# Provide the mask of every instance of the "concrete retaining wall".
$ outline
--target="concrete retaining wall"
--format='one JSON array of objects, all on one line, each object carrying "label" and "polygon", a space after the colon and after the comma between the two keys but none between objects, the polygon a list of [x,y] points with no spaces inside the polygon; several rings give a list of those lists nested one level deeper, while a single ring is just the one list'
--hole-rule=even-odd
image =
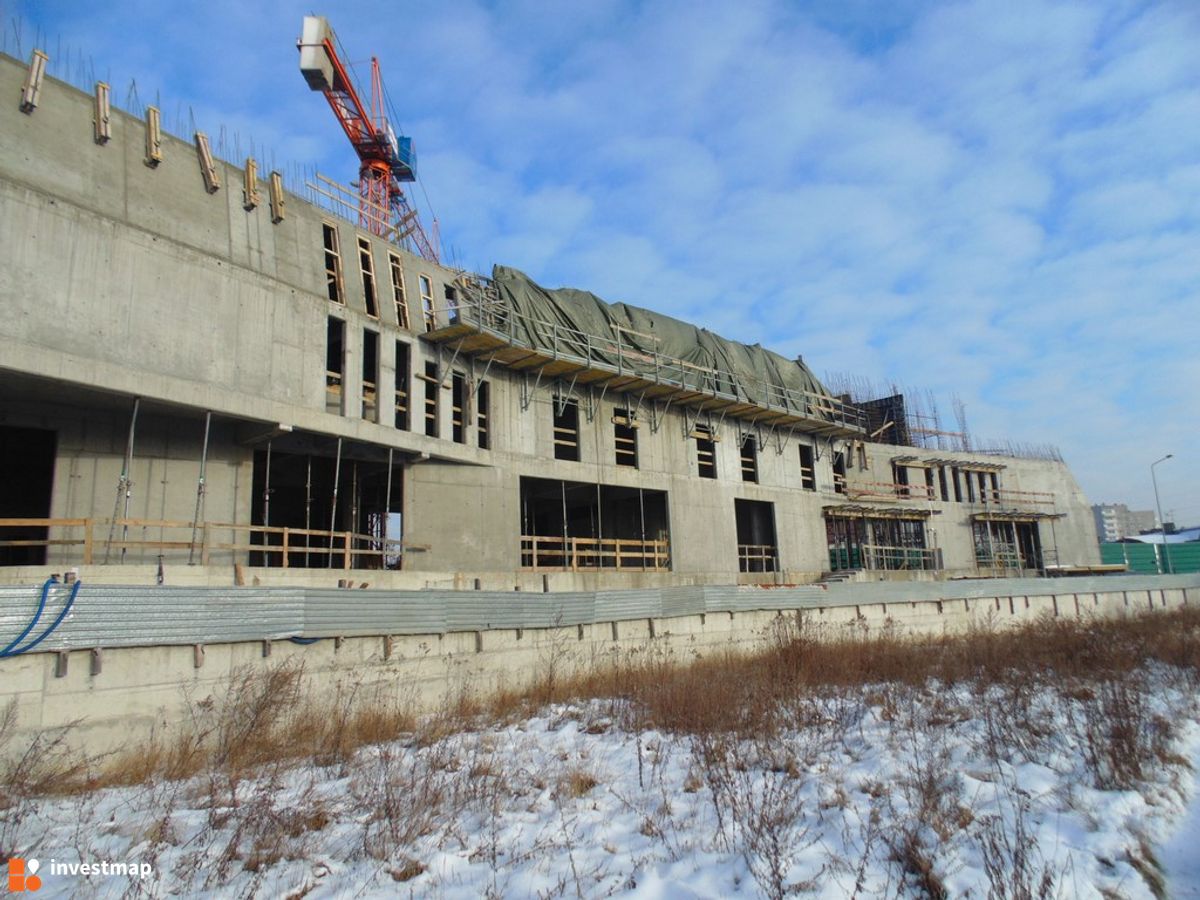
[{"label": "concrete retaining wall", "polygon": [[[75,649],[0,659],[0,702],[16,701],[19,737],[74,724],[69,741],[94,753],[130,746],[169,729],[186,715],[189,705],[221,692],[235,672],[266,668],[289,659],[302,663],[309,690],[330,703],[342,703],[352,690],[357,702],[402,701],[427,710],[465,690],[480,694],[525,687],[552,669],[562,674],[653,654],[685,662],[713,652],[749,652],[766,646],[778,617],[799,615],[827,636],[888,628],[901,635],[954,633],[981,626],[1006,627],[1045,617],[1114,617],[1200,604],[1200,576],[1058,580],[1017,579],[959,583],[847,585],[831,590],[827,599],[788,603],[785,591],[760,590],[764,607],[626,618],[541,628],[511,627],[423,634],[330,637],[304,647],[286,640],[259,640],[189,645]],[[784,601],[771,608],[771,597]]]}]

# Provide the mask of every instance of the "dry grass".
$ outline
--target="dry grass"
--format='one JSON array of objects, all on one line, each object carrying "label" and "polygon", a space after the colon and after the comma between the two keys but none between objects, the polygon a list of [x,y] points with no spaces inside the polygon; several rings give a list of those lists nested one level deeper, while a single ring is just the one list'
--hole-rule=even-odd
[{"label": "dry grass", "polygon": [[154,738],[132,750],[111,756],[90,780],[90,787],[142,784],[153,780],[178,780],[202,773],[219,772],[235,786],[237,781],[264,765],[288,761],[311,760],[322,767],[346,763],[360,747],[384,742],[412,732],[419,721],[409,705],[377,696],[365,696],[362,686],[342,687],[331,701],[319,702],[307,695],[303,685],[303,664],[290,660],[265,669],[243,668],[234,673],[224,694],[190,701],[188,719],[173,730],[169,739]]},{"label": "dry grass", "polygon": [[[893,685],[973,683],[979,691],[1003,691],[1002,715],[994,704],[983,705],[997,746],[1038,739],[1034,716],[1020,713],[1038,685],[1055,683],[1080,701],[1079,725],[1101,788],[1129,785],[1143,776],[1140,752],[1148,748],[1156,759],[1165,756],[1169,728],[1148,718],[1129,679],[1148,660],[1169,664],[1200,685],[1200,611],[1185,609],[1118,620],[1045,619],[1016,630],[977,629],[965,635],[898,639],[889,632],[847,631],[833,639],[810,626],[800,614],[778,618],[767,651],[752,656],[717,652],[687,664],[659,656],[632,657],[573,676],[551,663],[533,687],[482,698],[464,686],[433,714],[418,719],[410,705],[365,694],[361,687],[345,687],[333,702],[316,703],[303,692],[303,666],[291,661],[269,668],[236,672],[223,696],[191,702],[189,720],[170,735],[90,765],[65,752],[61,733],[39,736],[0,771],[0,789],[9,798],[183,778],[216,769],[234,781],[265,763],[310,759],[321,765],[343,765],[360,748],[408,734],[424,746],[481,723],[511,720],[551,703],[599,699],[612,700],[612,718],[631,730],[655,729],[680,734],[724,733],[761,737],[789,728],[818,729],[836,743],[854,716],[846,690],[872,686],[869,701],[886,717],[898,715]],[[12,733],[13,709],[0,718],[0,742]]]},{"label": "dry grass", "polygon": [[592,773],[582,769],[573,769],[563,774],[558,783],[557,795],[566,798],[578,799],[586,795],[596,787],[599,783]]},{"label": "dry grass", "polygon": [[[981,689],[1004,687],[1020,697],[1039,685],[1118,683],[1148,662],[1160,662],[1179,669],[1200,686],[1200,610],[1185,609],[1121,619],[1087,620],[1047,617],[1022,628],[1002,630],[980,628],[963,635],[898,638],[888,631],[869,632],[854,630],[833,636],[810,626],[801,615],[779,617],[766,652],[750,655],[717,652],[687,664],[655,656],[619,660],[613,665],[569,677],[560,672],[524,691],[507,692],[491,698],[465,698],[451,720],[459,716],[505,720],[532,712],[543,704],[595,699],[625,699],[639,719],[635,726],[688,734],[719,732],[760,735],[784,725],[781,716],[806,712],[796,705],[797,698],[830,697],[831,689],[886,685],[922,686],[933,680],[943,685],[970,683]],[[1107,703],[1116,712],[1124,697]]]}]

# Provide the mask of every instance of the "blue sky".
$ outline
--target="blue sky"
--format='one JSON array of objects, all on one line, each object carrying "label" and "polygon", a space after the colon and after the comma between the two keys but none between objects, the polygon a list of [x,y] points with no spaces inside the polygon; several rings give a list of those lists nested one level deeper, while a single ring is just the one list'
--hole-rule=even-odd
[{"label": "blue sky", "polygon": [[[1200,2],[1006,0],[1002,2],[673,2],[444,2],[340,3],[324,9],[354,61],[378,55],[401,128],[417,142],[422,180],[456,263],[487,273],[494,262],[516,266],[547,286],[570,285],[688,319],[735,338],[803,357],[817,373],[846,372],[933,390],[947,420],[956,391],[976,438],[1058,444],[1090,499],[1153,507],[1149,463],[1171,451],[1175,457],[1157,468],[1164,507],[1183,523],[1200,521]],[[276,163],[306,163],[347,182],[356,175],[355,160],[327,106],[302,82],[294,46],[302,15],[315,10],[285,1],[92,4],[0,0],[6,46],[12,53],[19,19],[24,53],[36,38],[77,73],[109,79],[119,105],[135,78],[142,102],[158,97],[169,125],[178,120],[272,149]]]}]

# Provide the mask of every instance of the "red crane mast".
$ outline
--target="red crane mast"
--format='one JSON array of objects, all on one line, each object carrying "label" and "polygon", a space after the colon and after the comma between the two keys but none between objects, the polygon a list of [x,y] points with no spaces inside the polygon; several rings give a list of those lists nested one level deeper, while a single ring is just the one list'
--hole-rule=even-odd
[{"label": "red crane mast", "polygon": [[417,212],[409,202],[401,184],[416,181],[416,162],[411,139],[396,134],[388,122],[381,74],[377,58],[371,58],[371,103],[369,112],[340,54],[334,33],[324,17],[310,16],[304,18],[302,35],[297,44],[300,54],[300,68],[310,88],[323,93],[359,158],[359,223],[373,234],[402,240],[411,238],[420,256],[433,262],[439,262],[438,252],[421,225]]}]

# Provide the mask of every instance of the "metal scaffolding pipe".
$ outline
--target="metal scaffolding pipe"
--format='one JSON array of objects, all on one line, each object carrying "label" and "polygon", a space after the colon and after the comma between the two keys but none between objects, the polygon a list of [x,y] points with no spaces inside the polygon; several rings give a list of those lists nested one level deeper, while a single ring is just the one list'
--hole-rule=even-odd
[{"label": "metal scaffolding pipe", "polygon": [[264,527],[269,527],[270,523],[269,514],[271,464],[272,458],[272,441],[268,441],[266,453],[265,473],[263,495],[263,523]]},{"label": "metal scaffolding pipe", "polygon": [[329,526],[329,551],[327,561],[327,568],[332,568],[334,532],[336,521],[336,514],[340,481],[340,464],[342,448],[342,438],[338,437],[337,444],[331,510],[331,516]]},{"label": "metal scaffolding pipe", "polygon": [[205,425],[198,481],[196,505],[193,519],[191,541],[189,547],[189,554],[188,565],[194,565],[194,554],[198,524],[202,517],[206,488],[206,470],[207,454],[209,443],[212,411],[207,411],[205,419]]},{"label": "metal scaffolding pipe", "polygon": [[124,496],[124,517],[126,521],[123,525],[121,558],[123,563],[125,555],[125,548],[124,544],[128,533],[128,517],[132,482],[130,477],[137,419],[140,406],[140,398],[135,398],[132,411],[123,465],[118,484],[117,492],[104,559],[107,565],[115,532],[117,513],[121,509],[122,495]]}]

